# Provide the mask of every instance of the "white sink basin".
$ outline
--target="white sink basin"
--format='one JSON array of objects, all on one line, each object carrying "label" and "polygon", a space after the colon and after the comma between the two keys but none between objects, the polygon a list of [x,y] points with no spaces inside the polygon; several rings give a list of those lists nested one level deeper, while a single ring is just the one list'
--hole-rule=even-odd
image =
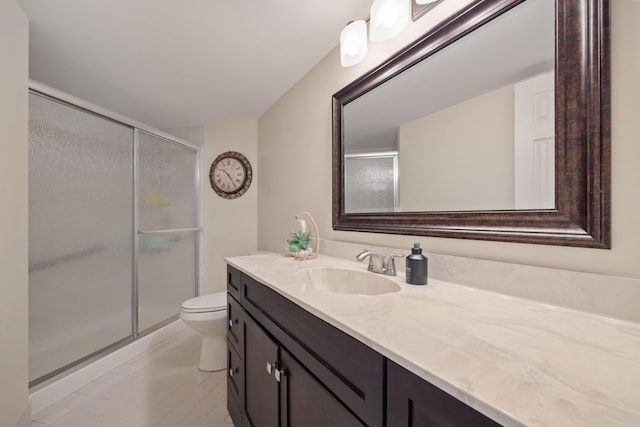
[{"label": "white sink basin", "polygon": [[313,289],[345,294],[377,295],[396,292],[402,288],[392,280],[383,276],[369,272],[332,268],[315,268],[313,269],[305,270],[295,273],[297,279],[304,285]]}]

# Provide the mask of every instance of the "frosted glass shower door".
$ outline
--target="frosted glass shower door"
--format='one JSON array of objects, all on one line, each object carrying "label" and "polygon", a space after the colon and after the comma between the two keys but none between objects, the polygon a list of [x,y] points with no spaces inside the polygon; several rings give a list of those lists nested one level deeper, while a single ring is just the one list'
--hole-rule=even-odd
[{"label": "frosted glass shower door", "polygon": [[56,371],[112,344],[132,336],[133,216],[133,129],[129,127],[39,95],[31,93],[29,99],[29,380],[33,381]]},{"label": "frosted glass shower door", "polygon": [[197,205],[197,152],[189,148],[140,131],[138,137],[138,269],[138,330],[142,331],[179,314],[182,301],[195,296],[197,281],[197,246],[198,242]]}]

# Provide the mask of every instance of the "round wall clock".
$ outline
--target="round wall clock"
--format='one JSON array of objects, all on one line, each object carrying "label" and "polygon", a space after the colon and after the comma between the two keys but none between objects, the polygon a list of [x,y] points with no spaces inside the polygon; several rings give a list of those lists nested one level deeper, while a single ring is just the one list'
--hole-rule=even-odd
[{"label": "round wall clock", "polygon": [[239,197],[245,193],[250,186],[252,179],[252,169],[250,163],[246,157],[240,153],[233,151],[229,151],[219,155],[213,162],[210,169],[209,177],[211,185],[214,191],[220,196],[227,199],[233,199]]}]

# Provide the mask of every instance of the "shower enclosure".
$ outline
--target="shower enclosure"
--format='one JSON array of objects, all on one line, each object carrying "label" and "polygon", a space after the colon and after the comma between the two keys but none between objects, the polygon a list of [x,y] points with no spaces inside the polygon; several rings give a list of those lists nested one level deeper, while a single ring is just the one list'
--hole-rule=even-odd
[{"label": "shower enclosure", "polygon": [[32,89],[29,96],[29,372],[30,387],[38,384],[176,318],[182,301],[196,295],[198,276],[198,239],[199,231],[198,204],[198,148],[157,131],[137,125],[126,119],[98,113],[63,100]]}]

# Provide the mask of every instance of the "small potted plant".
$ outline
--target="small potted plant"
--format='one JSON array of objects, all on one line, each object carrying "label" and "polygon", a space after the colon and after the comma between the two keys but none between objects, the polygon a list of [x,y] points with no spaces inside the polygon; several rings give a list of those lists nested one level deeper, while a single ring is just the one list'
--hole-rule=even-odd
[{"label": "small potted plant", "polygon": [[[300,260],[311,259],[316,258],[319,251],[317,233],[317,226],[311,216],[306,212],[302,212],[295,217],[298,223],[298,229],[295,231],[290,233],[286,241],[286,246],[287,252],[294,256],[295,259]],[[315,240],[312,236],[312,233],[307,230],[307,225],[305,221],[302,217],[303,214],[307,215],[312,223],[316,234]],[[315,251],[314,248],[314,242],[315,244]]]},{"label": "small potted plant", "polygon": [[311,232],[299,231],[292,232],[287,240],[287,248],[288,252],[292,253],[296,253],[306,251],[312,252],[312,248],[310,248],[311,240]]}]

